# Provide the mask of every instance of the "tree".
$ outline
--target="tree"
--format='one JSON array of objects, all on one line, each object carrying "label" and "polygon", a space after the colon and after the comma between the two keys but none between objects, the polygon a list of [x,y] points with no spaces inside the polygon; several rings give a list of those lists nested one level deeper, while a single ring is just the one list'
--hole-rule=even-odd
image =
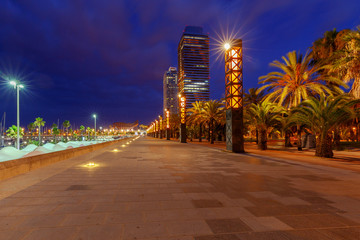
[{"label": "tree", "polygon": [[322,93],[319,98],[312,97],[300,104],[297,108],[293,109],[293,117],[297,121],[302,123],[309,127],[316,135],[316,156],[329,158],[333,157],[331,132],[342,123],[355,117],[355,113],[353,107],[355,104],[360,102],[359,100],[352,100],[348,95],[341,95],[334,97],[327,97]]},{"label": "tree", "polygon": [[253,103],[255,104],[260,103],[265,96],[265,95],[264,91],[259,91],[259,88],[250,88],[248,91],[248,93],[245,92],[244,95],[244,106],[249,105]]},{"label": "tree", "polygon": [[203,101],[197,101],[193,103],[192,104],[192,109],[191,107],[188,111],[190,112],[189,122],[194,125],[198,125],[199,127],[199,142],[203,141],[202,140],[202,128],[205,121],[203,114],[202,114],[204,110],[205,105]]},{"label": "tree", "polygon": [[53,125],[52,132],[54,139],[54,143],[56,144],[57,143],[56,138],[56,136],[60,134],[60,130],[58,129],[56,123],[54,128],[54,126]]},{"label": "tree", "polygon": [[92,129],[89,127],[87,127],[88,139],[89,140],[90,140],[90,136]]},{"label": "tree", "polygon": [[44,119],[40,117],[37,117],[34,123],[34,125],[38,127],[39,140],[39,144],[37,145],[41,146],[41,127],[43,127],[44,126],[46,122],[42,120]]},{"label": "tree", "polygon": [[[13,139],[16,139],[17,137],[17,126],[13,125],[10,127],[9,128],[6,132],[8,134],[6,135]],[[20,127],[19,132],[19,137],[22,138],[24,134],[24,130]],[[17,142],[15,140],[15,147],[18,147],[16,146]]]},{"label": "tree", "polygon": [[360,27],[359,25],[355,31],[347,31],[343,38],[345,42],[344,48],[338,51],[339,58],[334,65],[333,70],[342,73],[343,78],[346,83],[350,81],[350,80],[354,80],[350,93],[357,99],[360,99]]},{"label": "tree", "polygon": [[[253,103],[255,104],[260,103],[265,96],[265,92],[263,91],[259,91],[259,88],[250,88],[248,91],[248,93],[245,92],[244,95],[244,107],[246,108]],[[258,129],[255,129],[256,139],[256,144],[258,144]],[[245,111],[246,113],[246,110]]]},{"label": "tree", "polygon": [[207,101],[204,103],[204,107],[202,112],[202,116],[204,120],[208,123],[210,136],[210,143],[214,145],[214,136],[215,124],[220,121],[224,114],[223,115],[224,110],[223,105],[222,103],[216,100],[209,100],[211,101]]},{"label": "tree", "polygon": [[258,104],[252,103],[248,109],[249,113],[253,120],[256,126],[259,131],[259,141],[258,145],[259,149],[263,150],[267,150],[267,137],[269,128],[273,126],[279,125],[281,120],[281,114],[284,112],[282,107],[270,102],[269,100],[264,100]]},{"label": "tree", "polygon": [[85,129],[85,128],[82,124],[80,127],[80,131],[81,137],[83,137],[83,133]]},{"label": "tree", "polygon": [[[311,55],[307,54],[303,56],[294,51],[288,53],[286,57],[282,57],[283,62],[275,60],[269,65],[280,70],[268,74],[259,78],[261,84],[266,84],[258,90],[262,91],[266,89],[270,92],[265,99],[268,100],[272,100],[285,107],[285,109],[290,109],[299,105],[303,101],[310,97],[319,95],[324,93],[328,95],[332,95],[333,91],[342,92],[342,91],[338,86],[346,86],[342,81],[332,76],[321,76],[318,72],[325,68],[318,65],[314,65],[310,64],[312,59]],[[297,144],[298,150],[302,150],[301,143],[301,129],[299,124],[297,124],[297,136],[298,140]],[[324,81],[333,84],[333,88],[331,90],[328,86],[324,85]]]},{"label": "tree", "polygon": [[66,138],[67,140],[68,132],[68,128],[71,126],[69,120],[65,120],[62,124],[66,131]]},{"label": "tree", "polygon": [[32,122],[28,124],[27,127],[29,131],[31,136],[32,136],[33,131],[35,128],[35,126],[33,122]]}]

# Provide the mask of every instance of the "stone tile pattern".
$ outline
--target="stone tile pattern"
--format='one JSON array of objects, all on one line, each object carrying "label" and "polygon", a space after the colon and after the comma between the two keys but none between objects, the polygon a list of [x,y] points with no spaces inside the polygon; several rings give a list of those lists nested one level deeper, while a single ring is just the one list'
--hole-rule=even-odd
[{"label": "stone tile pattern", "polygon": [[[95,154],[88,154],[76,159],[68,159],[75,164],[68,164],[60,171],[0,201],[0,239],[75,239],[166,240],[254,240],[263,239],[290,240],[317,239],[321,240],[360,239],[360,195],[358,188],[360,181],[360,175],[351,171],[298,163],[293,164],[268,157],[227,153],[219,150],[174,142],[144,138],[123,147],[121,145],[108,147]],[[96,163],[98,167],[90,168],[83,166],[90,160]],[[8,184],[15,181],[22,182],[23,175],[9,180]],[[46,167],[27,174],[40,174],[49,167]],[[114,152],[117,147],[120,151]]]}]

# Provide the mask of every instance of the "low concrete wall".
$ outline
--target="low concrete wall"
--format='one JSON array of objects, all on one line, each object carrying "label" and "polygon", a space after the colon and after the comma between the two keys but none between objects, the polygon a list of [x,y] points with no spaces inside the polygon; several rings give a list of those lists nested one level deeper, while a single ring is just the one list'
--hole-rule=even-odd
[{"label": "low concrete wall", "polygon": [[0,162],[0,180],[3,180],[21,174],[25,173],[38,168],[43,167],[56,162],[68,159],[74,157],[97,150],[102,148],[125,140],[132,139],[130,138],[124,139],[117,140],[80,147],[68,149],[60,151],[33,156],[16,159],[2,162]]}]

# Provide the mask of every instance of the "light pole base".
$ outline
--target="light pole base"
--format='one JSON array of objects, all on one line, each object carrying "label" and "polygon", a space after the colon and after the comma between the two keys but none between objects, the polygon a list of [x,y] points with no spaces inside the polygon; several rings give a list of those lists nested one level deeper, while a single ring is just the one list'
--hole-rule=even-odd
[{"label": "light pole base", "polygon": [[243,109],[241,108],[239,109],[227,109],[226,112],[226,149],[233,152],[238,153],[243,153],[245,152],[244,148],[243,125]]}]

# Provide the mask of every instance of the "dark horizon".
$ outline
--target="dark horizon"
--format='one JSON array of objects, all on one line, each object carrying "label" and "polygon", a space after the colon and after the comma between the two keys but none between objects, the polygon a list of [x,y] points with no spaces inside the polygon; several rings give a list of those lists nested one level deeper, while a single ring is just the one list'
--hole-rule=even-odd
[{"label": "dark horizon", "polygon": [[[25,126],[37,117],[43,117],[48,127],[54,122],[68,120],[73,124],[89,126],[93,125],[92,113],[96,113],[98,117],[97,126],[106,127],[114,122],[133,122],[137,120],[143,124],[148,124],[162,112],[162,77],[171,65],[177,67],[177,44],[186,25],[201,26],[210,38],[210,95],[212,99],[220,99],[224,94],[224,57],[216,51],[216,43],[222,33],[233,32],[235,37],[243,39],[244,53],[244,89],[258,86],[258,78],[271,71],[269,63],[294,50],[299,50],[304,54],[313,42],[329,30],[353,29],[360,24],[360,2],[356,0],[311,0],[299,1],[278,0],[274,1],[258,0],[247,3],[237,1],[205,0],[193,1],[189,0],[179,1],[158,0],[154,1],[122,1],[110,0],[105,3],[98,1],[55,1],[41,0],[34,2],[5,0],[0,3],[0,71],[5,73],[14,72],[24,78],[26,89],[20,94],[21,126]],[[16,91],[0,78],[0,117],[6,112],[6,127],[16,124]]]}]

